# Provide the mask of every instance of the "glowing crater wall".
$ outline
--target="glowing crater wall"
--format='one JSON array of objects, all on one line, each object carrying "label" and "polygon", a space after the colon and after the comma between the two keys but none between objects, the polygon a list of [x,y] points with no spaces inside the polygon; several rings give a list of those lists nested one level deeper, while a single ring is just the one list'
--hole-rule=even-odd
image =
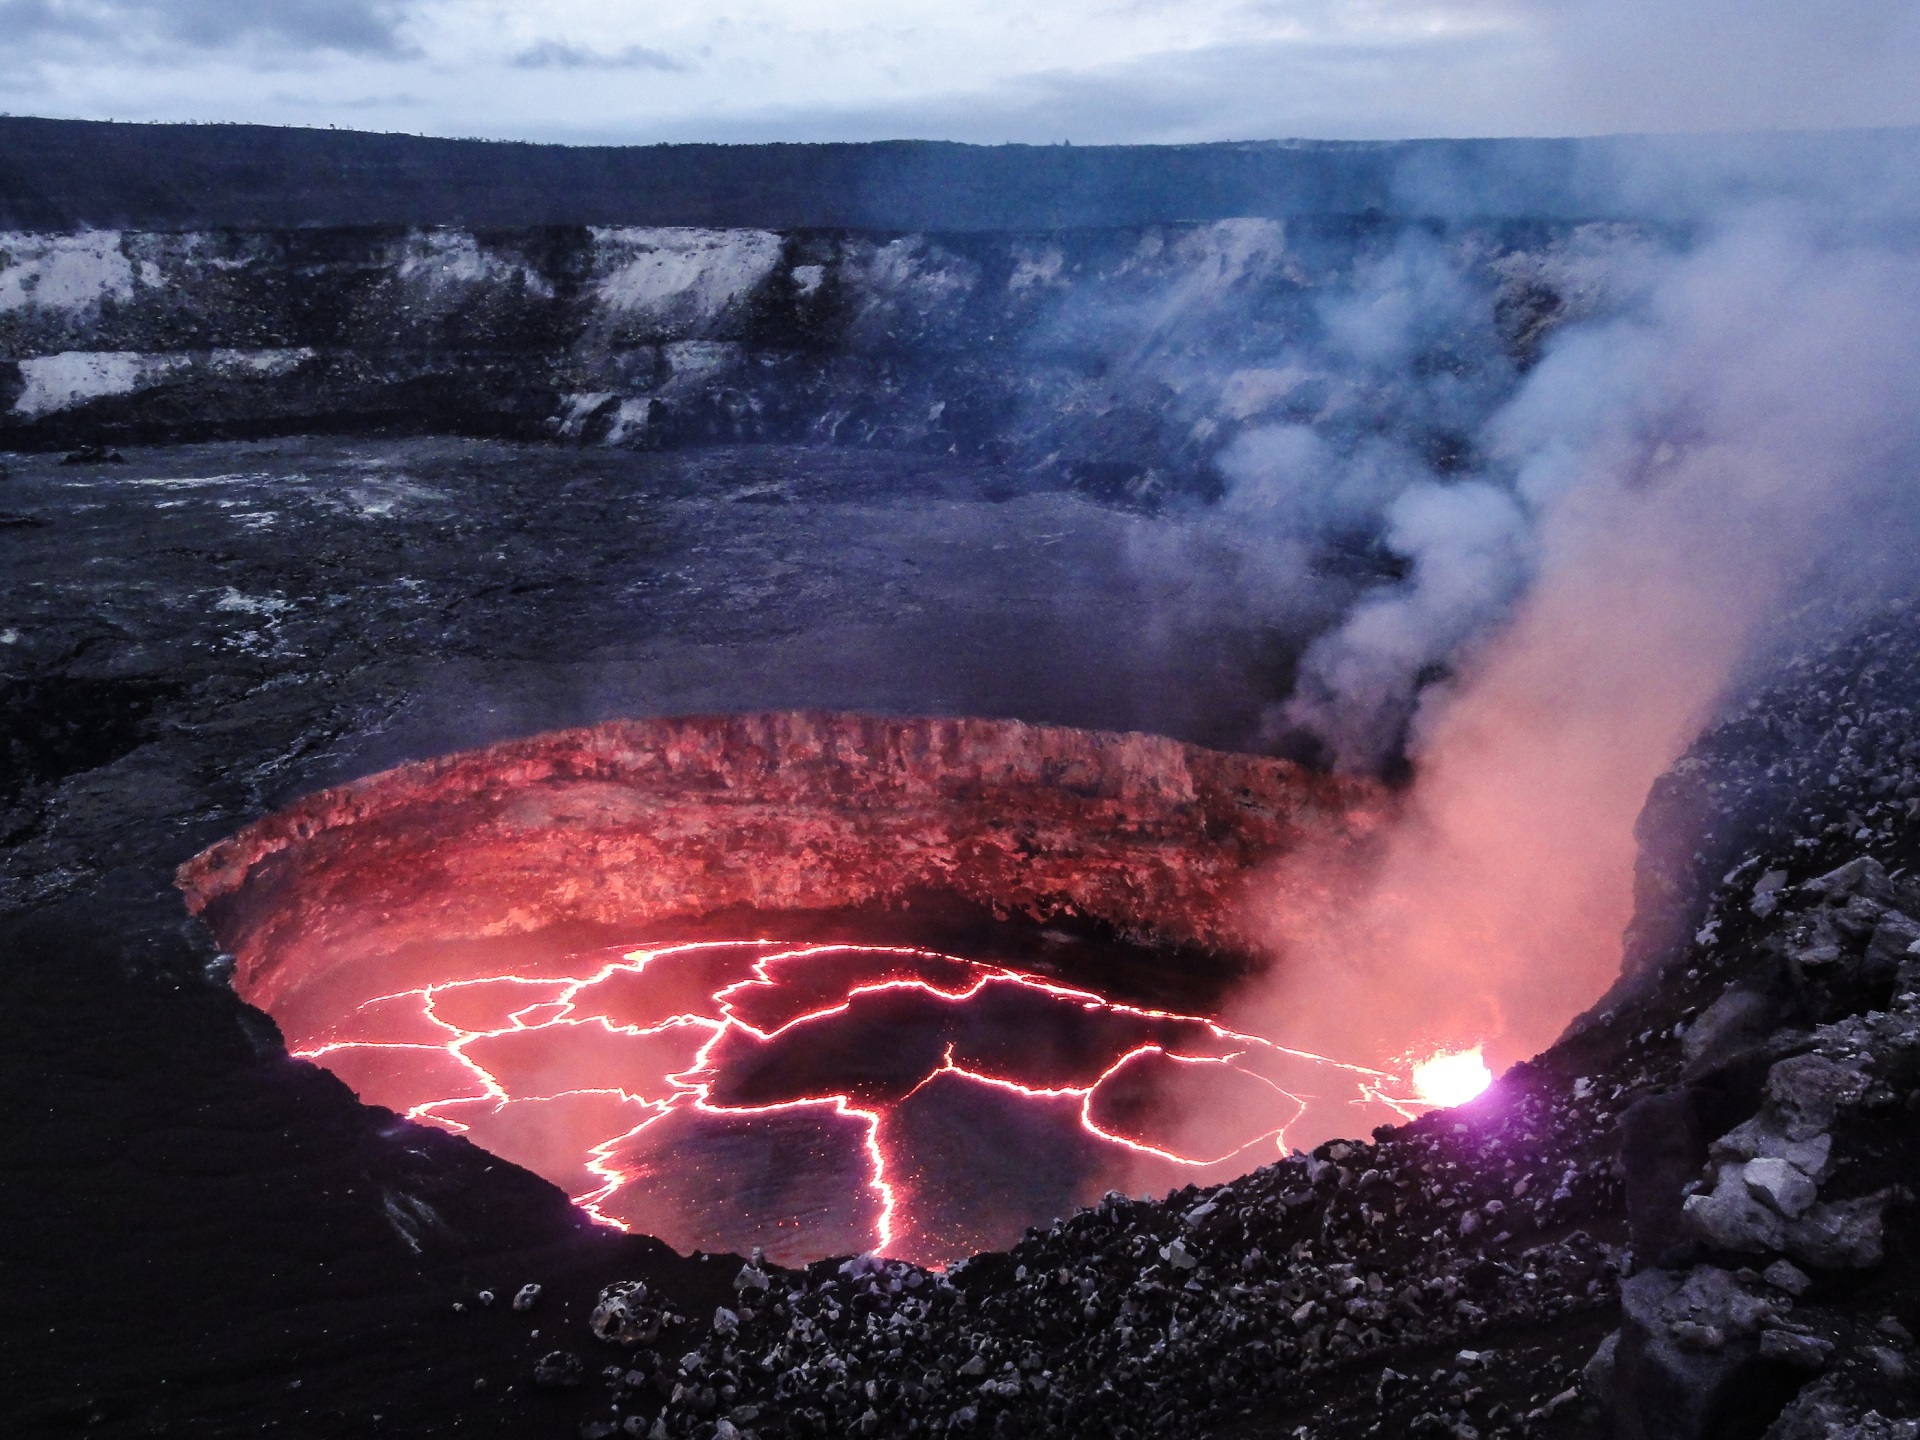
[{"label": "glowing crater wall", "polygon": [[892,914],[936,896],[1028,928],[1087,925],[1189,966],[1245,947],[1231,921],[1239,888],[1282,852],[1362,845],[1385,817],[1379,792],[1261,757],[1220,754],[1162,739],[991,721],[793,714],[622,721],[415,764],[311,796],[210,849],[181,869],[182,890],[236,957],[235,988],[278,1019],[291,1049],[333,1069],[366,1099],[454,1130],[553,1179],[603,1218],[708,1249],[763,1244],[780,1259],[875,1248],[938,1262],[1005,1240],[1111,1185],[1145,1189],[1238,1172],[1269,1159],[1294,1130],[1351,1130],[1393,1116],[1392,1079],[1374,1070],[1288,1051],[1175,1009],[1114,999],[1096,971],[1075,974],[894,943],[793,943],[795,917]]}]

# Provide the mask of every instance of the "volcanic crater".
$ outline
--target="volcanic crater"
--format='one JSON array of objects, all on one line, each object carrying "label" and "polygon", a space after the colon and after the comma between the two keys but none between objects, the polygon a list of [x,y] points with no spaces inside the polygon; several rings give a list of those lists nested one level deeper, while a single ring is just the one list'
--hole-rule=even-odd
[{"label": "volcanic crater", "polygon": [[417,763],[310,796],[206,850],[180,869],[181,888],[235,957],[234,988],[278,1020],[291,1050],[335,1072],[367,1100],[454,1131],[557,1182],[597,1218],[690,1248],[761,1249],[784,1263],[867,1249],[948,1264],[1118,1188],[1153,1189],[1243,1172],[1296,1142],[1406,1113],[1401,1077],[1238,1033],[1213,1018],[1224,992],[1263,960],[1235,920],[1238,890],[1293,850],[1340,854],[1365,846],[1392,812],[1391,796],[1371,782],[1314,775],[1287,761],[1213,751],[1163,738],[1002,721],[785,712],[610,722]]},{"label": "volcanic crater", "polygon": [[[1743,572],[1833,561],[1838,611],[1797,616],[1645,800],[1621,977],[1557,1042],[1461,1107],[1406,1122],[1383,1056],[1286,1051],[1229,1002],[1266,956],[1238,902],[1325,911],[1311,879],[1420,828],[1437,761],[1402,794],[1167,740],[1314,756],[1286,727],[1348,623],[1454,612],[1463,575],[1422,543],[1436,518],[1501,514],[1520,402],[1578,391],[1618,416],[1635,494],[1667,497],[1755,464],[1740,541],[1799,533],[1767,508],[1879,455],[1910,367],[1907,259],[1820,252],[1773,296],[1752,251],[1707,245],[1730,199],[1914,170],[1912,138],[1855,136],[1713,173],[1674,205],[1594,180],[1637,153],[1676,178],[1679,151],[1641,142],[1179,147],[684,147],[566,151],[316,133],[0,121],[22,162],[0,181],[0,487],[0,933],[8,1280],[0,1293],[0,1429],[10,1435],[644,1435],[653,1440],[839,1436],[1915,1440],[1920,1079],[1920,637],[1907,558],[1888,559],[1886,608],[1847,598],[1879,552],[1731,550],[1686,524],[1619,568],[1650,605],[1576,604],[1659,662],[1662,553],[1714,589],[1713,555]],[[1566,382],[1565,356],[1650,318],[1624,391]],[[1541,885],[1495,877],[1530,910],[1569,875],[1577,830],[1525,815]],[[1494,767],[1564,818],[1580,787],[1490,744]],[[1471,673],[1429,662],[1368,722],[1399,747],[1408,704]],[[1748,315],[1754,355],[1691,330],[1701,297]],[[1600,709],[1631,731],[1660,665]],[[1612,975],[1586,986],[1539,985],[1569,1015]],[[1440,885],[1433,914],[1463,932],[1473,914]],[[1551,927],[1511,972],[1566,949]]]}]

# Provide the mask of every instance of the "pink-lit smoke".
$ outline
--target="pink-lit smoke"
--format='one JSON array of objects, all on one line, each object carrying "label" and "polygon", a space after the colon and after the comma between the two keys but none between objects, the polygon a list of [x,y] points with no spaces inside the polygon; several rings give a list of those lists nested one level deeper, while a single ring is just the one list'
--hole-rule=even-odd
[{"label": "pink-lit smoke", "polygon": [[1680,254],[1624,253],[1611,316],[1566,328],[1483,434],[1490,479],[1412,484],[1388,508],[1389,545],[1412,562],[1408,576],[1364,600],[1310,651],[1287,721],[1317,732],[1349,764],[1373,759],[1380,698],[1439,660],[1451,677],[1420,690],[1407,742],[1415,773],[1404,820],[1361,867],[1323,878],[1335,897],[1316,915],[1252,907],[1283,959],[1270,981],[1242,998],[1234,1019],[1290,1043],[1417,1061],[1436,1051],[1481,1046],[1496,1069],[1541,1050],[1617,976],[1632,897],[1635,822],[1653,781],[1683,754],[1747,662],[1778,642],[1782,617],[1816,588],[1843,588],[1904,564],[1920,466],[1920,255],[1883,243],[1821,240],[1791,216],[1753,217]]}]

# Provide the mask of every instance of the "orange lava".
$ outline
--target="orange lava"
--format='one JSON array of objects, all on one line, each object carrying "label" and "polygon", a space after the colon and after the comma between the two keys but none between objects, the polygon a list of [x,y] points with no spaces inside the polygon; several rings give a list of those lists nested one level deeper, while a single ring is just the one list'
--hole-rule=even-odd
[{"label": "orange lava", "polygon": [[[1366,854],[1394,817],[1395,800],[1370,782],[1315,776],[1281,759],[1209,751],[1163,738],[974,719],[778,713],[615,721],[409,765],[306,797],[197,855],[178,874],[189,904],[235,957],[235,990],[273,1015],[292,1050],[329,1068],[367,1100],[453,1131],[552,1180],[596,1216],[690,1249],[763,1249],[784,1262],[873,1250],[935,1264],[999,1245],[1114,1188],[1136,1193],[1234,1176],[1298,1144],[1358,1133],[1421,1109],[1405,1076],[1323,1058],[1331,1047],[1274,1044],[1283,1029],[1121,1004],[1105,993],[1105,966],[1162,967],[1153,984],[1203,994],[1255,963],[1240,898],[1315,904],[1326,886],[1272,880],[1280,857]],[[900,943],[976,935],[988,953],[1030,955],[1033,961],[988,963]],[[882,944],[694,938],[818,932]],[[1015,965],[1059,965],[1075,985]]]},{"label": "orange lava", "polygon": [[1477,1097],[1491,1085],[1493,1078],[1480,1050],[1435,1055],[1414,1067],[1412,1076],[1415,1091],[1421,1101],[1434,1106],[1449,1107],[1463,1104]]},{"label": "orange lava", "polygon": [[[758,1244],[789,1262],[856,1248],[943,1264],[1050,1219],[1035,1202],[1087,1203],[1109,1188],[1225,1177],[1283,1154],[1290,1128],[1316,1106],[1356,1122],[1410,1113],[1391,1075],[1274,1045],[1196,1016],[1131,1006],[1013,969],[905,947],[707,941],[583,955],[529,974],[484,974],[373,997],[294,1045],[296,1053],[336,1071],[366,1099],[458,1133],[563,1185],[581,1206],[605,1222],[655,1233],[681,1247]],[[997,1098],[1018,1109],[968,1161],[949,1142]],[[703,1188],[726,1197],[718,1216],[700,1204]],[[1046,1144],[1038,1155],[1017,1143],[1021,1126]],[[1188,1104],[1197,1083],[1210,1103]],[[978,1193],[954,1200],[970,1179]]]}]

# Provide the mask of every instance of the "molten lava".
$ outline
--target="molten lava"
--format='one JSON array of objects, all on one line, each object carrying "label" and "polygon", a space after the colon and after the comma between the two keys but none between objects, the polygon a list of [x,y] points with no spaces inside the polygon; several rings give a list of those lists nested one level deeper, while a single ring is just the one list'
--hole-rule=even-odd
[{"label": "molten lava", "polygon": [[[1360,1131],[1418,1108],[1404,1078],[1285,1047],[1205,1016],[1114,995],[1215,993],[1248,962],[1232,901],[1256,880],[1271,894],[1274,858],[1303,848],[1335,856],[1369,843],[1391,810],[1377,787],[1160,739],[989,721],[783,714],[617,722],[413,765],[309,797],[212,848],[181,869],[188,900],[235,956],[235,989],[276,1018],[291,1050],[331,1069],[366,1099],[455,1132],[560,1184],[594,1215],[689,1248],[764,1249],[782,1261],[877,1249],[934,1264],[1000,1244],[1115,1187],[1135,1191],[1236,1175],[1297,1144]],[[858,936],[863,943],[801,943],[739,935]]]},{"label": "molten lava", "polygon": [[1155,1188],[1238,1173],[1284,1152],[1289,1128],[1315,1107],[1335,1111],[1321,1125],[1362,1117],[1351,1107],[1407,1107],[1389,1097],[1393,1076],[1272,1045],[1198,1017],[1128,1005],[1009,968],[913,948],[710,941],[581,955],[525,973],[457,979],[371,998],[295,1049],[336,1072],[365,1098],[454,1131],[565,1186],[585,1210],[684,1246],[762,1247],[782,1261],[871,1249],[936,1265],[1009,1240],[1027,1223],[1087,1202],[1109,1188]]},{"label": "molten lava", "polygon": [[1478,1096],[1492,1084],[1493,1076],[1477,1047],[1470,1051],[1436,1055],[1414,1067],[1412,1076],[1415,1092],[1421,1102],[1431,1106],[1448,1107],[1464,1104]]}]

